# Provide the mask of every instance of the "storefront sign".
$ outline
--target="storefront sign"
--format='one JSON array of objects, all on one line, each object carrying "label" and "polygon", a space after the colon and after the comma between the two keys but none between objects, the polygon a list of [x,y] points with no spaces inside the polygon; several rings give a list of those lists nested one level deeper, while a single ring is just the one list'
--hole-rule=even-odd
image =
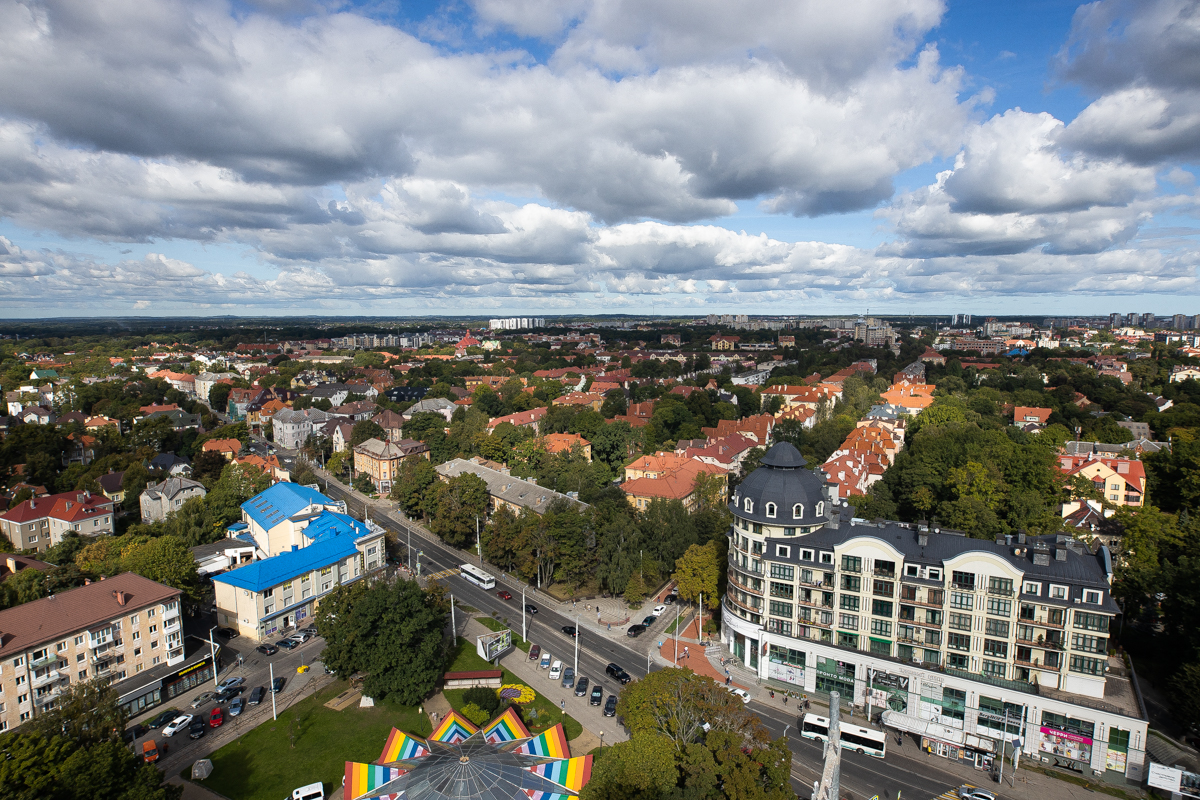
[{"label": "storefront sign", "polygon": [[1091,758],[1093,739],[1081,735],[1045,727],[1041,727],[1042,740],[1039,746],[1041,751],[1048,753],[1056,757],[1086,764],[1091,762]]},{"label": "storefront sign", "polygon": [[1063,740],[1088,745],[1090,746],[1093,742],[1091,738],[1076,734],[1046,727],[1042,727],[1041,732],[1044,737],[1049,736],[1056,737]]},{"label": "storefront sign", "polygon": [[1127,763],[1127,753],[1109,749],[1106,754],[1106,769],[1122,772],[1125,772]]},{"label": "storefront sign", "polygon": [[909,690],[909,678],[901,675],[875,671],[871,673],[870,680],[871,686],[883,689],[894,689],[906,692]]},{"label": "storefront sign", "polygon": [[768,663],[768,678],[790,683],[799,686],[803,686],[804,669],[801,667],[796,667],[772,661]]}]

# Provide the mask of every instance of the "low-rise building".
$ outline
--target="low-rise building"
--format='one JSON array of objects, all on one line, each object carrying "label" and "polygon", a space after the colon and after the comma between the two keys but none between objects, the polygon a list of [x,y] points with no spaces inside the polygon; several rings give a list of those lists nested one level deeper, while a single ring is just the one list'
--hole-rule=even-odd
[{"label": "low-rise building", "polygon": [[430,447],[422,442],[410,439],[403,439],[393,442],[371,438],[353,448],[355,471],[369,475],[378,492],[383,493],[390,491],[404,461],[418,459],[430,460]]},{"label": "low-rise building", "polygon": [[449,422],[454,412],[458,407],[454,402],[445,398],[424,398],[403,412],[402,416],[404,420],[411,420],[416,413],[439,413]]},{"label": "low-rise building", "polygon": [[227,461],[231,461],[240,454],[242,447],[241,441],[237,439],[215,439],[204,442],[202,446],[202,452],[219,452]]},{"label": "low-rise building", "polygon": [[722,502],[726,500],[727,472],[725,468],[695,459],[685,459],[678,467],[656,475],[640,477],[626,480],[620,485],[631,505],[644,511],[654,500],[679,500],[689,512],[695,508],[699,499],[697,483],[698,477],[706,474],[720,477],[721,491],[718,499]]},{"label": "low-rise building", "polygon": [[577,450],[590,462],[592,458],[591,444],[579,434],[547,434],[542,440],[547,453],[552,454]]},{"label": "low-rise building", "polygon": [[487,484],[490,499],[489,514],[503,507],[509,507],[515,514],[526,508],[541,516],[557,499],[587,507],[583,503],[569,496],[544,488],[533,482],[516,478],[505,472],[490,468],[476,462],[456,458],[434,468],[440,478],[447,481],[451,478],[467,473],[475,474]]},{"label": "low-rise building", "polygon": [[537,434],[540,430],[540,423],[548,412],[548,407],[540,407],[529,410],[494,418],[488,424],[489,433],[499,425],[507,422],[516,426],[529,428]]},{"label": "low-rise building", "polygon": [[76,491],[29,499],[0,515],[0,533],[7,537],[15,549],[44,551],[59,543],[69,531],[86,537],[113,533],[113,501],[104,495]]},{"label": "low-rise building", "polygon": [[139,498],[142,521],[148,523],[165,520],[169,514],[179,511],[186,501],[194,497],[204,497],[207,492],[204,486],[198,481],[180,477],[171,477],[159,483],[148,485]]},{"label": "low-rise building", "polygon": [[1141,460],[1118,457],[1107,457],[1099,455],[1072,455],[1062,454],[1057,457],[1058,465],[1066,479],[1078,477],[1086,479],[1111,505],[1141,507],[1148,503],[1146,471]]},{"label": "low-rise building", "polygon": [[0,731],[10,730],[52,709],[57,699],[71,684],[94,680],[119,681],[160,664],[175,665],[184,660],[183,634],[180,613],[180,591],[131,573],[126,573],[0,611]]}]

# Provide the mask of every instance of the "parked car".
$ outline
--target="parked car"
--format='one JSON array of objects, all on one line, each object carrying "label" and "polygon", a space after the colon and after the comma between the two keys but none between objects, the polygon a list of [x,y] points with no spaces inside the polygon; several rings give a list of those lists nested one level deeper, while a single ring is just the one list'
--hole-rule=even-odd
[{"label": "parked car", "polygon": [[276,647],[290,650],[298,646],[298,642],[289,638],[279,640],[275,644]]},{"label": "parked car", "polygon": [[256,705],[260,703],[264,697],[266,692],[265,687],[259,686],[254,689],[251,693],[248,702],[249,705]]},{"label": "parked car", "polygon": [[273,655],[278,652],[278,648],[268,643],[264,643],[256,648],[256,651],[264,655],[269,656]]},{"label": "parked car", "polygon": [[218,683],[217,690],[224,690],[233,687],[242,686],[245,682],[245,677],[228,677]]},{"label": "parked car", "polygon": [[241,686],[232,686],[217,692],[214,696],[214,701],[219,704],[223,704],[238,696],[243,692],[245,687]]},{"label": "parked car", "polygon": [[293,641],[301,643],[308,641],[311,637],[311,634],[302,630],[292,634],[288,638]]},{"label": "parked car", "polygon": [[573,667],[565,667],[562,674],[561,685],[565,688],[573,688],[575,683],[575,673]]},{"label": "parked car", "polygon": [[213,699],[215,695],[211,692],[205,692],[198,696],[190,703],[190,708],[197,709],[204,705]]},{"label": "parked car", "polygon": [[664,600],[664,605],[674,605],[677,599],[677,594],[669,594]]},{"label": "parked car", "polygon": [[570,637],[574,637],[578,635],[577,627],[573,626],[563,626],[561,630],[566,635]]},{"label": "parked car", "polygon": [[315,626],[308,626],[300,630],[300,632],[309,634],[311,636],[316,636],[318,632]]},{"label": "parked car", "polygon": [[159,754],[156,741],[152,739],[143,742],[142,749],[144,762],[149,763],[154,763],[159,759]]},{"label": "parked car", "polygon": [[138,738],[145,734],[148,729],[142,724],[134,724],[133,726],[125,729],[122,733],[122,741],[127,744],[131,744]]},{"label": "parked car", "polygon": [[641,635],[646,629],[646,625],[637,624],[628,626],[627,635],[629,637],[635,638]]},{"label": "parked car", "polygon": [[532,604],[525,604],[525,611],[530,614],[537,614],[538,610],[536,606]]},{"label": "parked car", "polygon": [[212,709],[209,718],[209,725],[213,728],[220,727],[224,722],[224,712],[218,707]]},{"label": "parked car", "polygon": [[736,697],[740,699],[744,704],[748,704],[750,702],[751,698],[748,692],[743,689],[735,687],[728,687],[728,691]]},{"label": "parked car", "polygon": [[229,707],[229,713],[231,717],[239,716],[245,708],[245,699],[238,697],[232,700]]},{"label": "parked car", "polygon": [[291,800],[324,800],[323,783],[313,783],[294,790],[291,796]]},{"label": "parked car", "polygon": [[593,706],[600,706],[603,695],[603,687],[598,683],[592,687],[589,699],[589,704]]},{"label": "parked car", "polygon": [[563,669],[563,665],[561,661],[555,660],[551,666],[548,676],[551,681],[556,681],[561,679]]},{"label": "parked car", "polygon": [[603,712],[605,717],[613,717],[616,715],[617,703],[617,695],[611,693],[605,703]]},{"label": "parked car", "polygon": [[146,727],[153,729],[159,728],[175,719],[179,714],[178,710],[169,709],[162,712],[146,723]]},{"label": "parked car", "polygon": [[585,676],[580,676],[575,683],[575,696],[582,697],[587,694],[589,683],[589,678]]},{"label": "parked car", "polygon": [[512,599],[512,595],[506,590],[501,590],[496,592],[497,596],[501,599],[507,601]]},{"label": "parked car", "polygon": [[539,668],[543,669],[547,669],[551,666],[552,662],[551,654],[547,651],[542,653],[540,659],[539,664]]},{"label": "parked car", "polygon": [[207,727],[203,719],[197,717],[188,728],[189,738],[194,739],[199,739],[205,735]]},{"label": "parked car", "polygon": [[218,637],[228,639],[238,638],[239,634],[235,629],[222,627],[218,627],[215,632]]},{"label": "parked car", "polygon": [[658,605],[652,610],[652,614],[657,617],[664,613],[667,609],[666,605]]},{"label": "parked car", "polygon": [[539,644],[533,644],[530,649],[528,658],[531,660],[538,660],[541,654],[541,649]]},{"label": "parked car", "polygon": [[171,737],[175,734],[187,728],[192,722],[194,718],[192,714],[183,714],[176,717],[167,725],[162,729],[162,735],[166,737]]},{"label": "parked car", "polygon": [[961,785],[958,790],[958,797],[962,800],[996,800],[996,796],[992,791],[969,785]]},{"label": "parked car", "polygon": [[617,680],[623,685],[629,683],[632,679],[630,675],[621,667],[615,663],[609,663],[606,668],[606,673],[611,677]]},{"label": "parked car", "polygon": [[281,692],[285,684],[285,677],[276,677],[272,683],[271,692],[274,694]]},{"label": "parked car", "polygon": [[647,628],[654,624],[657,621],[658,617],[653,615],[647,615],[643,620],[641,624]]}]

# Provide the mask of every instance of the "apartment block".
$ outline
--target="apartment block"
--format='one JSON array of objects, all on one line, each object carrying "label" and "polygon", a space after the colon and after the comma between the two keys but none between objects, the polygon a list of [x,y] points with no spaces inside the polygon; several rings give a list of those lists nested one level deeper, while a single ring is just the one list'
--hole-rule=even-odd
[{"label": "apartment block", "polygon": [[67,533],[72,532],[85,536],[112,534],[114,502],[104,495],[84,492],[69,492],[30,499],[0,515],[0,532],[8,538],[16,550],[34,550],[42,552],[59,543]]},{"label": "apartment block", "polygon": [[180,610],[180,591],[129,572],[0,612],[0,731],[9,730],[54,707],[57,698],[73,683],[92,680],[115,682],[160,665],[176,665],[185,660]]},{"label": "apartment block", "polygon": [[1025,740],[1025,756],[1080,772],[1116,771],[1140,780],[1147,724],[1129,667],[1109,652],[1109,629],[1119,610],[1111,596],[1112,560],[1104,546],[1091,549],[1070,537],[1013,537],[990,541],[916,524],[854,519],[790,444],[777,444],[762,458],[762,466],[738,486],[729,506],[734,516],[721,637],[734,655],[775,687],[814,693],[839,692],[846,702],[885,711],[885,725],[921,736],[922,744],[940,755],[981,764],[996,754],[1007,730]]}]

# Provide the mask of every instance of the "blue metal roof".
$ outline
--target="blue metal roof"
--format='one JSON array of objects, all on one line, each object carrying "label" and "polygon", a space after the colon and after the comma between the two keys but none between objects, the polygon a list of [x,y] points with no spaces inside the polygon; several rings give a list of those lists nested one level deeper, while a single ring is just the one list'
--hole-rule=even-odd
[{"label": "blue metal roof", "polygon": [[278,555],[251,563],[215,577],[214,581],[256,592],[260,592],[303,574],[334,564],[356,553],[355,536],[348,532],[344,535],[331,535],[306,547],[285,552]]},{"label": "blue metal roof", "polygon": [[254,522],[264,529],[268,530],[311,504],[328,505],[336,503],[320,492],[305,486],[288,482],[279,482],[242,504],[241,508]]},{"label": "blue metal roof", "polygon": [[371,533],[367,525],[348,515],[329,511],[325,511],[309,523],[303,530],[304,536],[314,542],[319,542],[331,536],[340,536],[349,535],[353,540]]}]

